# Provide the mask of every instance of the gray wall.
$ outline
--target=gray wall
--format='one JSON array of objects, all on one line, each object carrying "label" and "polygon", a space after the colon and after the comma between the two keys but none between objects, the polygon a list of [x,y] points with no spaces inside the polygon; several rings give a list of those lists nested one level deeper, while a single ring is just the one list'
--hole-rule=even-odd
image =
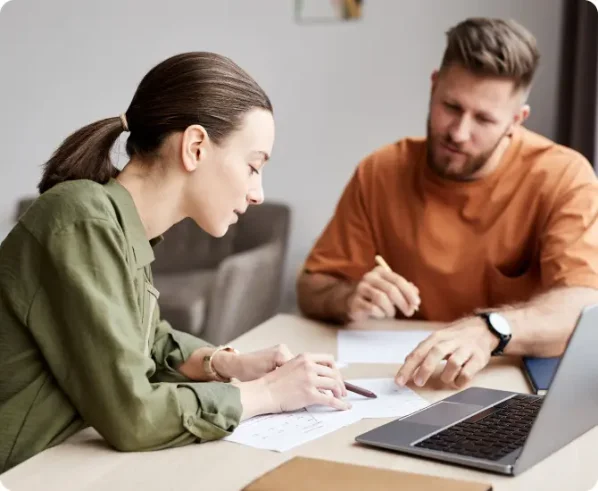
[{"label": "gray wall", "polygon": [[0,188],[0,226],[10,221],[17,198],[34,192],[41,166],[60,141],[73,129],[92,121],[124,112],[139,80],[152,65],[179,51],[208,50],[227,54],[245,68],[261,83],[273,100],[277,122],[277,137],[272,160],[264,174],[266,199],[290,202],[295,214],[289,258],[286,305],[293,305],[293,275],[332,212],[337,199],[358,160],[376,148],[406,135],[424,134],[430,74],[440,60],[446,28],[466,17],[475,15],[511,17],[522,22],[536,34],[542,53],[542,63],[531,99],[532,113],[528,127],[554,138],[556,129],[556,78],[559,64],[562,0],[421,0],[414,2],[391,0],[366,0],[363,20],[356,23],[301,26],[293,21],[293,0],[101,0],[13,0],[0,13],[0,146],[2,153]]}]

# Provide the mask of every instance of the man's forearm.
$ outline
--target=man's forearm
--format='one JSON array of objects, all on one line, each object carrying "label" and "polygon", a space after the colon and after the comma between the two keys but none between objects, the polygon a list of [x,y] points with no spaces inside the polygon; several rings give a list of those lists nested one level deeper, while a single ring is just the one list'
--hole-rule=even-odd
[{"label": "man's forearm", "polygon": [[536,297],[527,303],[498,310],[510,323],[513,336],[505,350],[505,354],[521,356],[525,355],[543,357],[561,356],[563,352],[583,307],[598,302],[598,290],[580,287],[565,287],[549,291]]},{"label": "man's forearm", "polygon": [[297,293],[298,305],[301,311],[308,317],[329,322],[344,324],[349,322],[348,311],[349,297],[355,292],[356,284],[325,274],[314,274],[302,272],[297,281]]}]

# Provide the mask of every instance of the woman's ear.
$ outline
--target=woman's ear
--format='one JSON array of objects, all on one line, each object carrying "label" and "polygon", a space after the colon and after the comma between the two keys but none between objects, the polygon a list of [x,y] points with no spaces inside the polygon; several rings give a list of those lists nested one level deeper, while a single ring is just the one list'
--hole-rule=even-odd
[{"label": "woman's ear", "polygon": [[183,133],[181,143],[182,162],[186,171],[191,172],[195,171],[204,160],[205,162],[209,137],[204,127],[200,125],[190,125]]}]

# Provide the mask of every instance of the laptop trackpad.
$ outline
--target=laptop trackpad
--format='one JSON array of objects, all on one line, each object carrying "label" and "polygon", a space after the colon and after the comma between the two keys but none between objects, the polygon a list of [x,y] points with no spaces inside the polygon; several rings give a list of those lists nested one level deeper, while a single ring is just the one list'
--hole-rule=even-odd
[{"label": "laptop trackpad", "polygon": [[483,408],[484,406],[459,403],[441,402],[440,403],[404,419],[402,421],[437,426],[445,426],[467,417]]}]

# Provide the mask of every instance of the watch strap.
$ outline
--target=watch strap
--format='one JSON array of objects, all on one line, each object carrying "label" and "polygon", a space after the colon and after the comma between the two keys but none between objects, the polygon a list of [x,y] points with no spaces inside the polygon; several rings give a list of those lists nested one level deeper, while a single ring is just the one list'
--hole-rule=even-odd
[{"label": "watch strap", "polygon": [[505,335],[496,330],[492,324],[490,317],[491,312],[478,311],[477,314],[484,319],[489,330],[498,338],[499,342],[495,349],[491,352],[491,356],[498,356],[503,354],[504,349],[510,340],[512,335]]}]

